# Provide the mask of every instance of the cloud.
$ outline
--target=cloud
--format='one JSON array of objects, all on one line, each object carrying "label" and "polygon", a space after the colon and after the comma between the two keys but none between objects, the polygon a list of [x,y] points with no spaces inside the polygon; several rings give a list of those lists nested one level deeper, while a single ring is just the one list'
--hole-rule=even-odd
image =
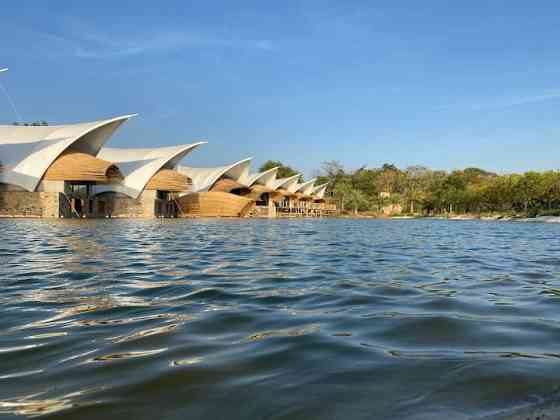
[{"label": "cloud", "polygon": [[512,97],[505,99],[496,101],[477,104],[474,104],[470,107],[474,110],[499,109],[526,105],[533,104],[556,99],[560,99],[560,90],[553,90],[541,94]]},{"label": "cloud", "polygon": [[475,103],[446,105],[436,108],[439,110],[447,110],[460,108],[463,109],[468,109],[473,111],[496,110],[505,109],[513,107],[529,105],[557,99],[560,99],[560,90],[550,90],[537,94],[513,96],[495,100],[483,101]]},{"label": "cloud", "polygon": [[104,34],[89,32],[79,42],[74,52],[78,58],[105,59],[124,57],[165,52],[189,48],[232,49],[245,49],[265,51],[273,50],[272,44],[266,40],[225,39],[199,34],[180,32],[172,32],[156,33],[148,37],[140,38],[114,38]]},{"label": "cloud", "polygon": [[[118,33],[101,31],[95,28],[90,27],[78,21],[73,20],[61,25],[57,33],[49,32],[39,32],[35,30],[26,30],[29,39],[33,39],[33,53],[47,52],[51,55],[70,56],[86,59],[93,59],[102,60],[123,58],[147,54],[155,54],[186,49],[242,49],[266,52],[274,49],[272,42],[268,40],[238,38],[234,36],[228,37],[219,37],[203,31],[159,30],[139,33],[131,31]],[[20,32],[26,29],[16,28]]]}]

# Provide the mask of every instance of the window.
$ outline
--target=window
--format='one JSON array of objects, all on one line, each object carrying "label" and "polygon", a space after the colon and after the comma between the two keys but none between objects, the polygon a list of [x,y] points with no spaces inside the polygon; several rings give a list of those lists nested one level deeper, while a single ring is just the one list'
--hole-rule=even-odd
[{"label": "window", "polygon": [[269,194],[267,193],[265,193],[260,196],[259,200],[257,200],[255,204],[258,206],[267,206],[269,201]]},{"label": "window", "polygon": [[74,195],[88,196],[91,195],[92,190],[92,186],[88,184],[78,184],[70,183],[68,186],[69,192]]},{"label": "window", "polygon": [[165,191],[162,191],[158,190],[157,193],[157,198],[165,201],[169,200],[169,192]]}]

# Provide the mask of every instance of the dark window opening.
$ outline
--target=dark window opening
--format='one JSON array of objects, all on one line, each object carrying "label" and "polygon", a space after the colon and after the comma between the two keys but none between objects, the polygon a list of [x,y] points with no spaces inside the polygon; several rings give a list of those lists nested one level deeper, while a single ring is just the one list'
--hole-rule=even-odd
[{"label": "dark window opening", "polygon": [[162,191],[158,190],[156,195],[158,199],[159,199],[167,201],[169,200],[169,192],[165,191]]},{"label": "dark window opening", "polygon": [[268,206],[269,200],[269,194],[267,193],[263,193],[256,202],[256,205],[259,206]]}]

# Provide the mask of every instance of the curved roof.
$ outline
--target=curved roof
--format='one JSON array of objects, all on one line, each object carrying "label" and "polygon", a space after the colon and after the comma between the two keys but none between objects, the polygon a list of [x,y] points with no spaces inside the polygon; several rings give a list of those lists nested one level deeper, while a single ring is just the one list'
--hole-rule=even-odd
[{"label": "curved roof", "polygon": [[274,184],[276,180],[276,176],[279,169],[279,167],[275,167],[259,173],[249,175],[247,186],[251,187],[252,185],[257,184],[265,186],[271,189],[274,189]]},{"label": "curved roof", "polygon": [[62,153],[68,150],[89,154],[95,156],[113,133],[122,123],[137,114],[133,114],[94,122],[53,126],[24,126],[0,125],[0,164],[2,169],[0,173],[0,183],[5,183],[17,185],[29,191],[35,190],[49,167]]},{"label": "curved roof", "polygon": [[314,186],[313,191],[313,193],[317,199],[323,199],[327,188],[328,187],[328,183],[325,183],[318,186]]},{"label": "curved roof", "polygon": [[171,169],[161,169],[149,180],[144,189],[147,190],[158,190],[172,192],[182,192],[190,189],[191,181],[186,175],[182,174],[175,170]]},{"label": "curved roof", "polygon": [[288,177],[277,179],[274,183],[274,189],[276,190],[280,188],[282,188],[290,192],[295,192],[294,188],[298,183],[298,179],[302,175],[298,173],[298,174]]},{"label": "curved roof", "polygon": [[176,169],[179,163],[187,154],[200,145],[207,142],[200,142],[192,144],[156,148],[134,149],[112,148],[102,148],[97,157],[115,163],[119,168],[124,176],[122,183],[97,187],[97,191],[102,192],[109,191],[120,192],[135,198],[139,196],[152,177],[161,169]]},{"label": "curved roof", "polygon": [[196,168],[184,166],[179,166],[177,170],[192,179],[192,192],[203,192],[208,191],[221,177],[226,177],[245,185],[248,179],[249,169],[252,158],[247,158],[229,165],[210,168]]},{"label": "curved roof", "polygon": [[313,186],[316,179],[317,178],[314,178],[310,180],[297,185],[297,187],[296,192],[300,192],[305,195],[310,196],[313,192]]},{"label": "curved roof", "polygon": [[74,181],[97,182],[109,182],[124,178],[117,166],[112,163],[92,156],[88,154],[76,152],[64,152],[53,163],[47,170],[43,176],[43,180],[54,181]]}]

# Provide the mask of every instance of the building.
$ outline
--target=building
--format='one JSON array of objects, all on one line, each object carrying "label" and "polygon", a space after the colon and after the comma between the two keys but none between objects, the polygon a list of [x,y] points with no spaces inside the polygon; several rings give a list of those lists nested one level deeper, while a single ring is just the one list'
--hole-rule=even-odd
[{"label": "building", "polygon": [[177,170],[178,164],[186,155],[205,142],[199,142],[192,144],[144,149],[122,148],[102,148],[98,154],[99,158],[115,163],[121,170],[123,178],[120,182],[96,186],[95,193],[98,217],[125,217],[129,218],[176,217],[178,212],[175,200],[179,194],[191,191],[192,187],[192,179]]},{"label": "building", "polygon": [[312,179],[306,182],[298,183],[293,187],[293,193],[290,197],[290,214],[298,216],[307,216],[311,215],[309,211],[309,205],[313,200],[312,196],[314,183],[316,179]]},{"label": "building", "polygon": [[0,126],[0,217],[96,217],[119,218],[186,217],[287,217],[320,216],[327,214],[324,196],[326,185],[314,186],[315,179],[300,183],[300,174],[277,180],[278,167],[256,173],[250,172],[251,157],[228,165],[210,168],[197,168],[179,165],[182,159],[204,142],[166,147],[144,148],[119,148],[105,147],[106,143],[118,127],[133,115],[128,115],[95,122],[53,126]]},{"label": "building", "polygon": [[314,186],[312,195],[313,199],[313,203],[311,204],[311,208],[313,212],[318,214],[322,216],[327,216],[336,214],[337,210],[336,205],[327,203],[324,197],[328,187],[328,182],[317,186]]},{"label": "building", "polygon": [[24,126],[4,125],[0,126],[0,217],[83,217],[95,215],[94,188],[99,185],[109,185],[120,182],[123,177],[118,166],[97,156],[102,147],[119,127],[133,115],[128,115],[110,119],[86,123],[50,126]]},{"label": "building", "polygon": [[273,200],[273,194],[276,188],[276,178],[279,167],[276,167],[251,175],[245,184],[250,188],[250,192],[245,196],[255,202],[249,214],[251,217],[266,217],[271,218],[276,217],[276,208],[275,203]]},{"label": "building", "polygon": [[292,217],[305,216],[309,214],[306,210],[308,207],[308,202],[312,201],[313,186],[315,179],[306,182],[300,183],[301,176],[298,174],[291,177],[280,180],[281,184],[276,191],[284,197],[276,203],[279,216]]},{"label": "building", "polygon": [[213,168],[196,168],[184,166],[178,167],[178,171],[192,180],[192,192],[180,195],[176,200],[179,217],[245,217],[251,210],[255,200],[245,197],[252,191],[247,185],[250,181],[249,172],[251,157],[232,164]]},{"label": "building", "polygon": [[290,210],[292,206],[292,197],[295,192],[297,186],[300,178],[301,178],[301,174],[295,174],[295,175],[288,177],[277,179],[275,182],[274,192],[272,194],[272,199],[275,205],[276,209],[276,213],[279,217],[290,213]]}]

